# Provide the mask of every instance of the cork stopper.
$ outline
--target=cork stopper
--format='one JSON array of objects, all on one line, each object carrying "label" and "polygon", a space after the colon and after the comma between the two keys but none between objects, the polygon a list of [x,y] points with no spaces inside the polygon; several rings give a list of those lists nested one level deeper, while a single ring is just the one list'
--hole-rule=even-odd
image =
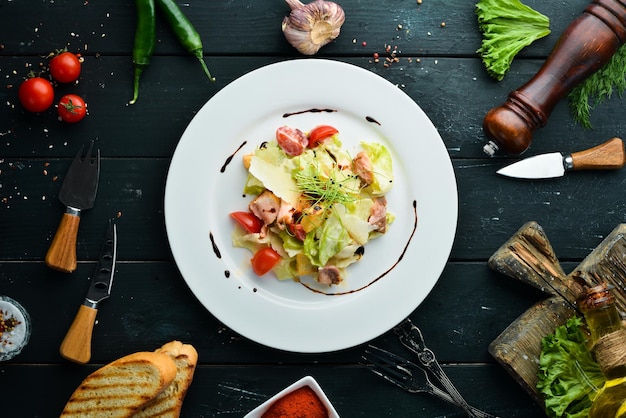
[{"label": "cork stopper", "polygon": [[577,303],[582,312],[586,312],[606,306],[614,303],[615,299],[611,292],[612,288],[613,287],[605,283],[600,284],[600,285],[590,288],[585,292],[581,296],[577,301]]}]

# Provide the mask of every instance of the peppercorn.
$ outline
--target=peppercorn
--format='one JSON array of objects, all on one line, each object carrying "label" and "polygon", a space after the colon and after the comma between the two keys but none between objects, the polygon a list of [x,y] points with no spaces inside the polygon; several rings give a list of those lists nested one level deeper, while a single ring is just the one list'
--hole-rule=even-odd
[{"label": "peppercorn", "polygon": [[4,332],[10,332],[14,330],[17,325],[19,325],[19,321],[16,318],[12,317],[6,318],[6,313],[1,311],[0,312],[0,338]]}]

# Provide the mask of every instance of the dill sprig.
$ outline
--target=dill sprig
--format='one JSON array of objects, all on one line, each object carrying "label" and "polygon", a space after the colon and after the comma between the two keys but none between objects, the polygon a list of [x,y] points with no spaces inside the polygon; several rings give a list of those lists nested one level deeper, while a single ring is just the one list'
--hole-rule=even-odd
[{"label": "dill sprig", "polygon": [[591,128],[590,115],[592,110],[603,102],[611,97],[614,91],[621,97],[626,89],[626,48],[622,45],[611,58],[607,64],[573,89],[568,96],[571,112],[575,121],[579,123],[586,128]]},{"label": "dill sprig", "polygon": [[337,172],[333,169],[329,176],[323,176],[317,168],[310,170],[302,170],[297,172],[294,176],[299,189],[303,195],[317,203],[323,202],[330,206],[334,203],[340,203],[344,204],[357,200],[358,190],[354,190],[348,187],[344,187],[347,182],[353,180],[351,177],[345,175],[343,179],[338,179]]}]

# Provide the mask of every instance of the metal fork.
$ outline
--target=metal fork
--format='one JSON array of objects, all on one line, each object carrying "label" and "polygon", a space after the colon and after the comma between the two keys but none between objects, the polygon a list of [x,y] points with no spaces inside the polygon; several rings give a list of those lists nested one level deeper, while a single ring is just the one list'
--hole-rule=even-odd
[{"label": "metal fork", "polygon": [[[452,396],[432,383],[429,378],[427,373],[419,366],[408,360],[386,350],[370,345],[362,359],[372,364],[364,364],[369,370],[391,383],[411,393],[425,393],[433,395],[447,402],[459,407],[464,408],[456,402]],[[467,414],[472,417],[487,418],[496,418],[488,413],[468,405]]]},{"label": "metal fork", "polygon": [[464,409],[470,417],[491,417],[491,415],[479,415],[473,414],[472,409],[443,370],[437,360],[432,350],[425,346],[425,342],[420,329],[416,326],[407,318],[401,324],[394,328],[394,332],[398,335],[402,344],[416,355],[420,364],[430,372],[441,384],[450,395],[457,405]]}]

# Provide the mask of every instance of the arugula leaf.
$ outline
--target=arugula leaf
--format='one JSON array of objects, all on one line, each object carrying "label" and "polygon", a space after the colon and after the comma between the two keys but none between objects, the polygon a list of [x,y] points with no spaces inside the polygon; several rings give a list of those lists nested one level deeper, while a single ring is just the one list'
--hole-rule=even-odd
[{"label": "arugula leaf", "polygon": [[540,367],[538,375],[537,389],[544,397],[547,416],[555,418],[586,418],[595,392],[603,386],[605,378],[587,346],[587,337],[582,330],[583,320],[579,317],[571,317],[564,326],[558,326],[554,333],[542,338],[542,351],[539,362]]},{"label": "arugula leaf", "polygon": [[549,28],[550,21],[548,17],[538,12],[517,0],[479,0],[476,6],[476,13],[480,29],[483,35],[481,46],[477,51],[490,75],[500,81],[509,70],[511,63],[518,52],[536,40],[546,36],[551,32]]}]

